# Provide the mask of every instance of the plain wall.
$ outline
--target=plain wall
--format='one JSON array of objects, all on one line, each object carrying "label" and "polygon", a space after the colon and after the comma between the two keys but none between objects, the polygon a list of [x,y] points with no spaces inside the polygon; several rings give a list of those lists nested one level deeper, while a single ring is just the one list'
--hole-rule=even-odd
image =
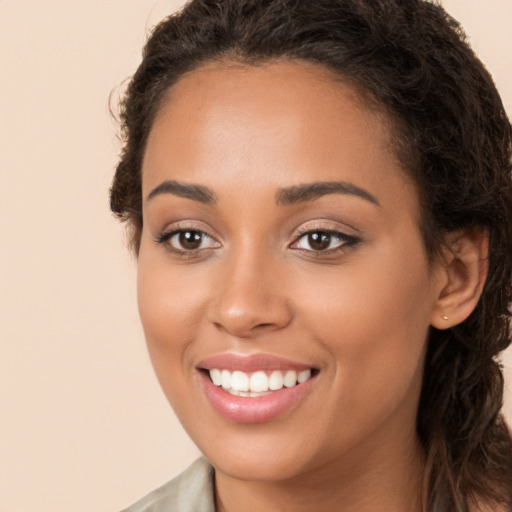
[{"label": "plain wall", "polygon": [[[0,512],[91,512],[115,512],[177,473],[199,453],[181,429],[158,386],[149,363],[136,308],[135,285],[136,265],[125,247],[122,229],[109,214],[107,194],[119,148],[115,125],[108,112],[108,94],[135,70],[146,33],[157,20],[181,5],[180,1],[118,0],[0,0],[0,365]],[[474,46],[494,76],[510,114],[512,111],[512,46],[512,0],[445,0],[444,5],[463,22]],[[512,359],[510,350],[505,360],[510,386]],[[507,393],[507,414],[512,420],[512,395]]]}]

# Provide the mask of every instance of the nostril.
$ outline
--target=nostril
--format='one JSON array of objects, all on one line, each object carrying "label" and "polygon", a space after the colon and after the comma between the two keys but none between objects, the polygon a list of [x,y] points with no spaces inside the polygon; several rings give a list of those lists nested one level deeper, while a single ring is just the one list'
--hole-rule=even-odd
[{"label": "nostril", "polygon": [[275,297],[267,297],[249,293],[239,294],[232,292],[229,296],[223,295],[217,300],[212,302],[210,310],[210,321],[219,329],[238,337],[251,337],[259,333],[263,333],[281,329],[288,325],[293,317],[287,304],[282,300]]},{"label": "nostril", "polygon": [[265,330],[272,329],[276,327],[274,323],[269,322],[265,323],[257,323],[253,325],[243,325],[245,326],[238,325],[234,325],[230,323],[225,322],[226,326],[221,322],[214,322],[214,324],[217,328],[221,330],[225,330],[231,332],[236,332],[240,335],[240,331],[244,330],[248,334],[252,332]]},{"label": "nostril", "polygon": [[272,327],[273,324],[271,323],[261,323],[254,326],[255,329],[260,328],[264,329],[262,328]]}]

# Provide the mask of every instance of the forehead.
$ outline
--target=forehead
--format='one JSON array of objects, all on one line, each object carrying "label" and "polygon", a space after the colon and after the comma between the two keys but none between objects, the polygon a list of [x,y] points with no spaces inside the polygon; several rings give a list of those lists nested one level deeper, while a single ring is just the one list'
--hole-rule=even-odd
[{"label": "forehead", "polygon": [[285,186],[316,180],[330,181],[348,178],[357,185],[357,180],[381,185],[397,180],[412,185],[398,162],[393,148],[391,123],[385,113],[361,95],[353,85],[340,79],[322,66],[303,62],[277,61],[256,66],[228,63],[212,63],[195,70],[182,77],[169,91],[155,121],[148,140],[143,168],[143,186],[145,194],[162,180],[170,178],[185,182],[196,182],[215,186],[223,177],[245,178],[244,184],[253,189],[263,183]]},{"label": "forehead", "polygon": [[[246,103],[248,92],[255,108],[262,108],[278,99],[286,107],[287,100],[292,101],[299,96],[308,97],[313,103],[320,102],[324,99],[326,103],[334,102],[341,106],[351,102],[355,107],[363,104],[362,96],[349,79],[344,79],[321,65],[300,60],[277,59],[253,65],[230,61],[210,62],[183,75],[168,91],[164,107],[172,108],[171,100],[183,97],[194,97],[197,102],[203,101],[208,102],[213,99],[224,107],[235,106],[240,102]],[[317,108],[321,105],[314,104],[312,108]]]},{"label": "forehead", "polygon": [[326,115],[326,111],[346,112],[350,110],[357,115],[361,123],[377,123],[384,128],[382,135],[384,140],[391,130],[392,125],[377,101],[372,99],[369,93],[363,93],[349,80],[335,74],[323,66],[305,61],[293,61],[281,59],[254,65],[249,65],[233,62],[215,62],[204,65],[184,75],[169,89],[153,124],[154,129],[162,117],[170,114],[184,115],[195,121],[201,116],[220,114],[234,118],[237,112],[242,116],[250,115],[253,122],[269,113],[279,114],[290,119],[293,112],[296,120],[307,117],[310,123]]}]

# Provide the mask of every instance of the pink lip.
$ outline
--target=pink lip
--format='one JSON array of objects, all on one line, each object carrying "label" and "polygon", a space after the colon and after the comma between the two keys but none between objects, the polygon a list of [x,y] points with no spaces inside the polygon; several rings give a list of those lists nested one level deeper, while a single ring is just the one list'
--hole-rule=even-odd
[{"label": "pink lip", "polygon": [[282,358],[266,354],[256,354],[245,356],[230,353],[226,353],[210,357],[200,361],[197,367],[203,369],[210,369],[215,368],[220,369],[224,369],[232,371],[237,370],[243,371],[248,373],[260,370],[266,371],[277,370],[294,370],[298,372],[312,368],[311,366]]},{"label": "pink lip", "polygon": [[[203,390],[215,410],[228,420],[239,423],[258,423],[270,421],[284,414],[297,406],[302,399],[309,393],[317,379],[316,375],[305,382],[290,388],[283,388],[260,397],[241,397],[232,395],[220,387],[214,385],[206,372],[200,370],[198,373]],[[222,354],[200,361],[198,368],[205,369],[218,368],[216,369],[239,370],[249,373],[259,370],[291,370],[300,371],[312,368],[310,366],[276,357],[262,354],[247,356],[241,356],[233,354]]]}]

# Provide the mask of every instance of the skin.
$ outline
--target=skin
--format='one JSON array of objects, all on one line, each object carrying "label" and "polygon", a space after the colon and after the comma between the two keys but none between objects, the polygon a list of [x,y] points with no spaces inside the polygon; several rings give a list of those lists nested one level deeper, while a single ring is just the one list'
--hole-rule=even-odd
[{"label": "skin", "polygon": [[[218,511],[294,510],[380,510],[409,511],[421,509],[419,492],[423,457],[414,432],[429,326],[449,327],[442,315],[448,310],[456,322],[475,306],[470,300],[454,299],[457,284],[468,285],[467,271],[457,282],[449,265],[428,261],[419,227],[420,216],[416,189],[393,156],[386,119],[363,101],[351,86],[338,82],[317,65],[280,61],[258,67],[212,64],[189,73],[173,86],[150,132],[143,164],[143,228],[138,268],[139,309],[152,362],[164,392],[188,433],[216,469],[216,498]],[[226,352],[245,355],[264,353],[304,363],[320,371],[308,394],[291,410],[270,422],[243,425],[227,420],[212,408],[199,383],[197,365],[204,358]],[[287,205],[275,200],[281,189],[313,182],[349,182],[373,197],[334,192]],[[205,186],[216,200],[210,204],[164,191],[147,196],[165,181]],[[162,244],[157,241],[163,234],[179,229],[205,233],[197,250],[185,250],[176,236]],[[336,231],[328,250],[313,252],[304,232]]]}]

